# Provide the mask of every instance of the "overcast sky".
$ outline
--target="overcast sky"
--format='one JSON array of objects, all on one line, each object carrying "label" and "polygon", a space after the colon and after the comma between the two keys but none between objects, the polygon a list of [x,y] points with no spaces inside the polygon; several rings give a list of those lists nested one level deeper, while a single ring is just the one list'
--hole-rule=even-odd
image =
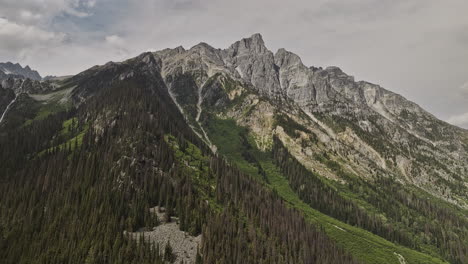
[{"label": "overcast sky", "polygon": [[379,84],[416,102],[438,117],[460,126],[468,127],[468,0],[280,0],[37,0],[0,0],[0,61],[20,62],[23,66],[27,64],[44,75],[62,75],[75,74],[97,64],[122,60],[149,50],[155,50],[183,45],[186,49],[202,41],[218,48],[225,48],[235,41],[258,32],[262,34],[268,48],[275,52],[279,48],[283,47],[299,55],[307,66],[338,66],[358,80],[364,80]]}]

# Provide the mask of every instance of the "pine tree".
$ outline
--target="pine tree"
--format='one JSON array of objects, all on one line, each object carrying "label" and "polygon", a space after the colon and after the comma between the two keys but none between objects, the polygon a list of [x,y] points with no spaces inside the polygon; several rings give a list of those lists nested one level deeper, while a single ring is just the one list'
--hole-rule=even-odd
[{"label": "pine tree", "polygon": [[164,260],[169,261],[167,262],[173,263],[176,259],[176,257],[173,251],[172,247],[169,240],[166,244],[164,251]]}]

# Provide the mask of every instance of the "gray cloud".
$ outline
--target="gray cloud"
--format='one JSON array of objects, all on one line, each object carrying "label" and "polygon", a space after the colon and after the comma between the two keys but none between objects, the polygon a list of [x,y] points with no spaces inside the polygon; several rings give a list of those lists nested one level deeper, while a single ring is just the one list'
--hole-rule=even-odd
[{"label": "gray cloud", "polygon": [[463,91],[461,92],[468,96],[468,81],[466,82],[460,86],[460,90]]},{"label": "gray cloud", "polygon": [[24,25],[13,22],[3,18],[0,18],[0,38],[2,43],[0,47],[0,52],[5,52],[22,53],[27,50],[34,49],[55,43],[61,43],[65,38],[65,34],[45,31],[39,28],[29,25]]},{"label": "gray cloud", "polygon": [[[287,2],[278,0],[240,0],[236,1],[212,0],[47,0],[43,6],[38,6],[35,0],[18,1],[14,0],[3,0],[0,6],[0,16],[21,26],[33,26],[45,34],[49,33],[56,37],[47,38],[40,44],[23,45],[21,52],[3,44],[7,37],[0,35],[0,60],[9,59],[31,64],[46,74],[66,74],[79,72],[95,64],[102,64],[109,60],[121,60],[148,50],[154,50],[181,45],[188,47],[203,41],[222,49],[235,41],[256,32],[262,33],[268,47],[273,50],[283,47],[298,54],[306,64],[317,66],[337,65],[357,78],[380,84],[388,89],[402,94],[443,119],[453,122],[453,117],[460,113],[468,112],[468,95],[458,88],[468,80],[468,17],[466,13],[468,2],[464,0],[392,0],[300,0]],[[67,58],[65,65],[62,58]],[[9,40],[13,43],[20,40]]]},{"label": "gray cloud", "polygon": [[48,22],[56,16],[58,15],[67,14],[80,17],[85,17],[89,15],[84,9],[93,7],[94,0],[48,0],[44,1],[30,0],[24,0],[20,1],[14,0],[2,0],[1,4],[0,15],[5,18],[18,23],[33,24]]},{"label": "gray cloud", "polygon": [[448,119],[447,121],[452,124],[458,126],[463,127],[467,127],[468,125],[468,112],[463,114],[453,116],[449,118]]},{"label": "gray cloud", "polygon": [[[468,128],[468,112],[465,112],[461,114],[454,114],[450,116],[447,118],[447,122],[451,123],[451,124],[466,128]],[[467,81],[459,87],[458,93],[461,98],[468,98],[468,81]]]}]

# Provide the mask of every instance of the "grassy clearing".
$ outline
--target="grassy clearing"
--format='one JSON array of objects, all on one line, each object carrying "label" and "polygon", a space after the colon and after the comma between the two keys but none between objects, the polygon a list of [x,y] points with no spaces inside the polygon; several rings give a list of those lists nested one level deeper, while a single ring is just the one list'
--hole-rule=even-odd
[{"label": "grassy clearing", "polygon": [[59,135],[64,136],[66,136],[70,134],[73,130],[77,129],[78,123],[78,119],[75,117],[72,118],[67,120],[62,124],[62,129],[59,133]]},{"label": "grassy clearing", "polygon": [[56,113],[64,111],[67,111],[70,107],[69,105],[60,103],[58,102],[52,102],[48,103],[42,103],[38,106],[35,114],[33,118],[29,119],[24,122],[23,126],[28,126],[32,124],[32,122],[46,119],[49,116]]},{"label": "grassy clearing", "polygon": [[69,147],[70,151],[74,151],[74,150],[82,145],[83,139],[87,131],[87,128],[74,137],[71,138],[65,142],[60,144],[57,146],[51,147],[38,153],[38,156],[41,156],[45,154],[49,151],[53,151],[56,147],[58,150],[62,150]]},{"label": "grassy clearing", "polygon": [[63,111],[66,111],[71,108],[71,103],[66,99],[72,89],[66,89],[58,91],[47,94],[30,94],[29,96],[35,101],[38,106],[36,108],[36,112],[35,116],[31,119],[26,120],[22,126],[29,126],[33,121],[42,120],[53,114]]},{"label": "grassy clearing", "polygon": [[67,148],[71,151],[73,151],[82,145],[84,136],[89,129],[89,125],[84,125],[80,131],[78,128],[78,124],[77,119],[74,117],[64,121],[62,125],[62,129],[58,132],[58,136],[63,139],[62,143],[56,146],[53,146],[42,151],[38,153],[38,156],[41,156],[55,149],[61,150]]},{"label": "grassy clearing", "polygon": [[35,120],[42,120],[49,116],[49,115],[62,111],[66,110],[66,108],[64,105],[57,103],[50,103],[41,106],[34,119]]},{"label": "grassy clearing", "polygon": [[252,163],[248,162],[242,154],[245,153],[251,149],[251,140],[253,139],[247,137],[247,129],[236,125],[235,120],[219,120],[209,123],[207,129],[210,138],[217,147],[218,145],[218,151],[221,155],[226,156],[228,161],[234,163],[240,170],[257,178],[262,180],[262,176],[259,173],[258,167],[252,165]]}]

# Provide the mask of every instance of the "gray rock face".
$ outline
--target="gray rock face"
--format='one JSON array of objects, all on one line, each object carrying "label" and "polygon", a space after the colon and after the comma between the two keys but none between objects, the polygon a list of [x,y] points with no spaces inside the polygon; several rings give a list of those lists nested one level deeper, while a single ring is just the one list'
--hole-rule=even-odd
[{"label": "gray rock face", "polygon": [[27,78],[38,81],[42,80],[42,78],[37,71],[33,70],[28,66],[24,67],[24,68],[19,64],[18,63],[14,64],[10,62],[5,62],[7,63],[0,63],[0,80],[5,79],[9,77],[22,78]]},{"label": "gray rock face", "polygon": [[[89,82],[89,90],[87,84],[78,82],[82,75],[95,76],[97,71],[105,72],[107,77],[98,81],[99,84],[128,78],[136,74],[161,75],[173,100],[197,134],[208,142],[210,141],[203,127],[204,113],[210,112],[220,117],[233,118],[241,125],[248,126],[260,149],[268,149],[274,134],[283,140],[293,155],[310,168],[319,170],[321,165],[312,158],[318,151],[336,154],[336,160],[348,160],[344,166],[354,173],[365,178],[371,178],[378,174],[392,176],[420,187],[449,201],[468,207],[466,194],[452,194],[450,185],[468,185],[468,132],[439,120],[416,104],[377,85],[362,81],[356,81],[337,67],[308,67],[303,64],[299,56],[282,48],[274,54],[267,49],[260,33],[236,42],[224,50],[214,48],[205,43],[201,43],[187,50],[182,47],[144,54],[121,63],[109,63],[100,67],[96,67],[74,77],[79,87],[73,92],[76,97],[85,98],[96,85],[96,81]],[[298,138],[290,138],[281,127],[277,127],[275,120],[276,113],[285,114],[308,129],[309,133],[302,131]],[[334,179],[338,177],[324,168],[320,173]],[[317,144],[310,143],[313,138],[319,139]],[[450,184],[433,184],[436,182],[449,182]]]},{"label": "gray rock face", "polygon": [[316,102],[319,96],[319,100],[323,100],[328,97],[326,93],[319,93],[317,96],[317,91],[314,86],[313,81],[314,73],[302,63],[301,59],[296,54],[289,52],[284,49],[281,49],[274,55],[275,63],[279,69],[279,79],[281,88],[286,96],[296,102],[302,105],[307,105]]},{"label": "gray rock face", "polygon": [[226,67],[235,69],[243,80],[251,83],[262,94],[274,97],[278,97],[283,92],[280,88],[277,68],[275,64],[273,53],[266,48],[263,40],[261,34],[254,34],[249,38],[243,39],[233,44],[227,49],[222,52],[223,59],[226,65]]}]

